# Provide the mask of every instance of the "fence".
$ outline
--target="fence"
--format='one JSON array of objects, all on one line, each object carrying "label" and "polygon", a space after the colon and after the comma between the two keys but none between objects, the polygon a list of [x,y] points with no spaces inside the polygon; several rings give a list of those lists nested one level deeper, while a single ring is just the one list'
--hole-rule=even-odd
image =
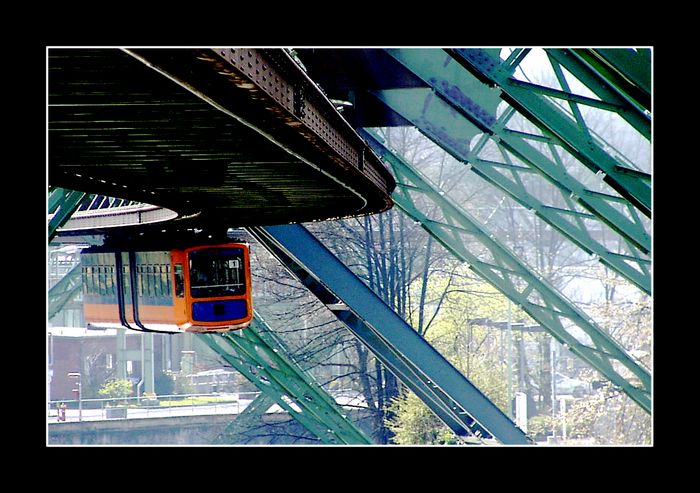
[{"label": "fence", "polygon": [[112,399],[91,399],[52,401],[48,401],[47,418],[48,422],[65,421],[94,421],[112,419],[148,418],[203,415],[220,414],[239,414],[258,396],[260,392],[242,392],[226,394],[192,394],[160,395],[155,398],[135,397]]}]

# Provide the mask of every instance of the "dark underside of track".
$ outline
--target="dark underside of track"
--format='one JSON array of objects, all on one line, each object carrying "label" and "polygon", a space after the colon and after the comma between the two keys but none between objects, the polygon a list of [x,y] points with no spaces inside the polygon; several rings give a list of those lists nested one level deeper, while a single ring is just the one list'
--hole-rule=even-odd
[{"label": "dark underside of track", "polygon": [[198,224],[220,224],[232,227],[311,221],[380,212],[392,206],[390,195],[396,184],[390,173],[286,52],[281,50],[189,49],[50,49],[48,55],[48,85],[49,185],[133,200],[165,207],[178,213],[184,225],[191,217]]}]

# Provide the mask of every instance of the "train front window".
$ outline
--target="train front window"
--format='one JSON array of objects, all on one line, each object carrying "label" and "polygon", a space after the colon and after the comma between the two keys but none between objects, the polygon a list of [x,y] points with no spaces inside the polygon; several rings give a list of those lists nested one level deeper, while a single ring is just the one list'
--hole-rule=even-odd
[{"label": "train front window", "polygon": [[190,288],[192,297],[198,298],[240,295],[245,294],[245,274],[243,248],[210,248],[208,249],[196,250],[189,253]]}]

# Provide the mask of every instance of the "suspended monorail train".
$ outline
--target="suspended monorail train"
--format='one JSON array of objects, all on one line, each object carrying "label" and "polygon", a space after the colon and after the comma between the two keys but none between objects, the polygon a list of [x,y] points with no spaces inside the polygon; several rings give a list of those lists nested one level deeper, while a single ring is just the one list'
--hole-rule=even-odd
[{"label": "suspended monorail train", "polygon": [[92,247],[81,251],[84,317],[88,328],[103,328],[124,327],[136,330],[173,333],[184,332],[220,332],[246,328],[253,318],[249,248],[246,243],[225,243],[168,250],[129,250],[104,247]]}]

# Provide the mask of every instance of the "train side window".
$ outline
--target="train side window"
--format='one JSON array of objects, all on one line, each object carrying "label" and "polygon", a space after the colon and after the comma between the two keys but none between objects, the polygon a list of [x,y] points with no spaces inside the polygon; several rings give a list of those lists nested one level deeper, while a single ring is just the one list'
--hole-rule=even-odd
[{"label": "train side window", "polygon": [[147,296],[146,290],[145,267],[142,265],[137,265],[137,273],[138,283],[137,287],[138,291],[138,296],[143,297]]},{"label": "train side window", "polygon": [[122,267],[123,289],[126,294],[130,293],[131,291],[131,285],[130,272],[128,264],[124,263],[123,262]]},{"label": "train side window", "polygon": [[166,296],[170,296],[171,291],[170,280],[170,266],[167,264],[161,266],[161,274],[163,290],[164,290],[163,295]]},{"label": "train side window", "polygon": [[97,265],[93,265],[92,270],[92,282],[93,292],[95,295],[99,295],[99,280],[98,267]]},{"label": "train side window", "polygon": [[84,266],[83,269],[83,279],[85,287],[85,294],[92,295],[92,266]]},{"label": "train side window", "polygon": [[176,296],[181,298],[184,297],[184,279],[183,268],[182,264],[178,263],[179,264],[175,264],[175,292]]},{"label": "train side window", "polygon": [[154,280],[152,272],[152,266],[147,264],[144,268],[145,288],[145,296],[150,297],[155,297],[155,289]]},{"label": "train side window", "polygon": [[114,267],[110,265],[105,269],[107,269],[106,280],[106,294],[111,296],[115,294],[114,289]]},{"label": "train side window", "polygon": [[155,297],[159,297],[162,296],[162,281],[158,271],[159,269],[157,265],[153,265],[152,270],[153,288]]}]

